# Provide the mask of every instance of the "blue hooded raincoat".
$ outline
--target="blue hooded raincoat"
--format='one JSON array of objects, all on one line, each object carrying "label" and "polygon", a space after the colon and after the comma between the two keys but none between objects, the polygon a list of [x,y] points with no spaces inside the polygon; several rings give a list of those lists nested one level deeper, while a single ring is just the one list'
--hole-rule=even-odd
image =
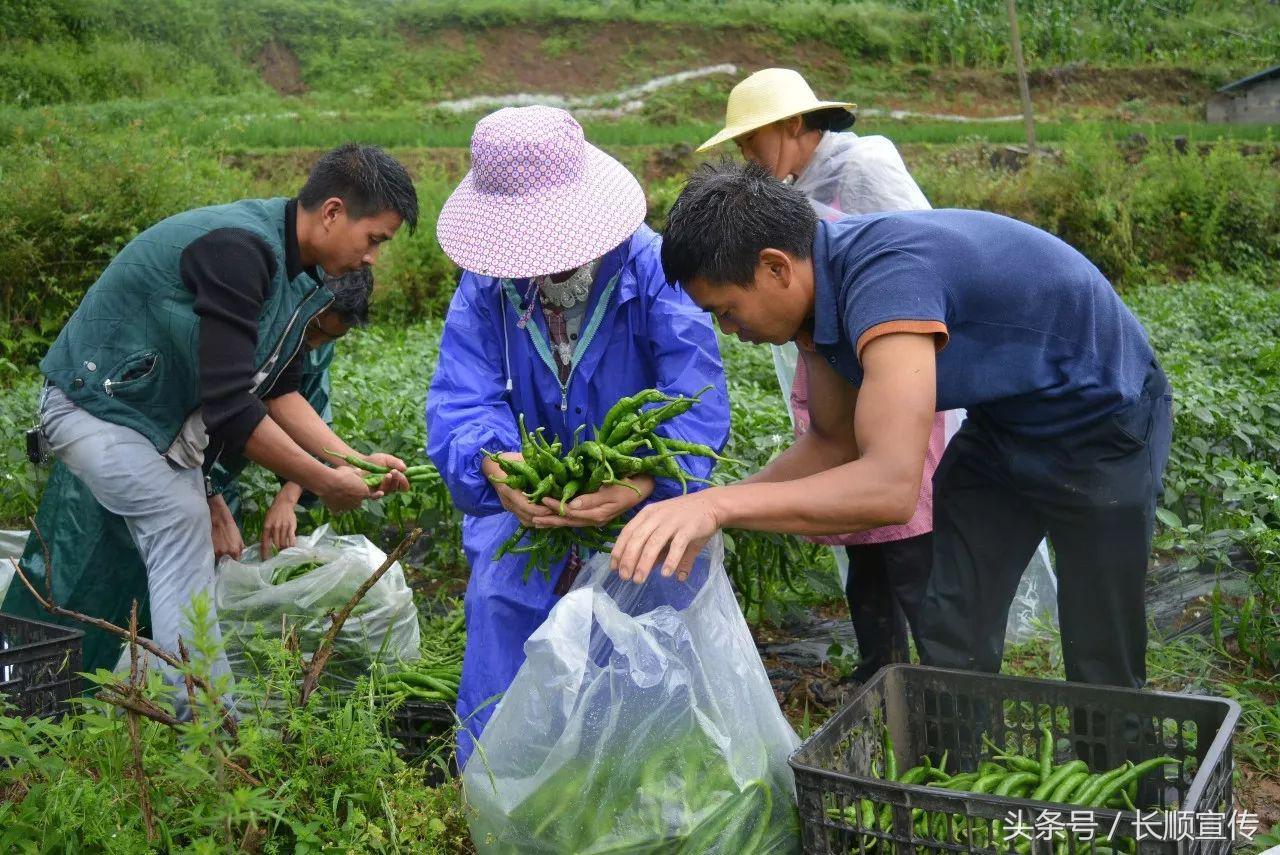
[{"label": "blue hooded raincoat", "polygon": [[[529,431],[542,427],[569,448],[579,425],[598,426],[614,402],[651,386],[673,394],[692,394],[710,384],[697,407],[658,429],[665,435],[722,448],[729,433],[729,408],[722,364],[711,320],[679,289],[667,286],[660,263],[658,235],[642,225],[632,237],[602,259],[592,289],[570,376],[562,387],[548,351],[537,343],[549,340],[541,307],[535,307],[524,330],[517,325],[528,307],[516,304],[528,290],[525,279],[511,282],[464,272],[452,300],[441,341],[438,365],[426,400],[427,454],[439,469],[457,507],[464,513],[463,542],[471,572],[465,600],[467,638],[457,712],[465,727],[458,733],[458,767],[464,766],[495,705],[491,700],[507,689],[524,660],[523,644],[549,613],[556,599],[552,591],[563,567],[553,567],[550,581],[536,571],[523,583],[527,556],[510,554],[495,563],[491,557],[518,526],[482,473],[483,451],[519,450],[517,415],[523,413]],[[687,457],[680,462],[692,475],[708,477],[712,461]],[[659,478],[650,502],[680,494],[679,484]]]}]

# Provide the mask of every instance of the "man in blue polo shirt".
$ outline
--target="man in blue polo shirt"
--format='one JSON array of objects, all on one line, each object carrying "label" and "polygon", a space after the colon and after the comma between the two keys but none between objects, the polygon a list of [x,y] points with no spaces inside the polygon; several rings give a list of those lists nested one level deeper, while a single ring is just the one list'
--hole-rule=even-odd
[{"label": "man in blue polo shirt", "polygon": [[1135,687],[1144,683],[1146,635],[1144,585],[1157,501],[1171,437],[1171,391],[1140,325],[1095,266],[1063,241],[1024,223],[984,212],[947,210],[876,214],[818,223],[803,196],[751,165],[705,166],[691,178],[669,215],[662,251],[665,274],[717,317],[724,331],[752,343],[798,342],[811,374],[812,430],[757,474],[737,484],[650,505],[620,535],[612,561],[624,576],[638,581],[661,559],[664,573],[681,572],[702,542],[721,526],[812,535],[851,531],[906,521],[913,509],[934,410],[967,408],[969,417],[946,451],[934,478],[934,569],[923,602],[908,604],[920,617],[922,662],[994,672],[1000,668],[1007,612],[1021,573],[1043,535],[1055,549],[1059,578],[1059,609],[1067,679]]}]

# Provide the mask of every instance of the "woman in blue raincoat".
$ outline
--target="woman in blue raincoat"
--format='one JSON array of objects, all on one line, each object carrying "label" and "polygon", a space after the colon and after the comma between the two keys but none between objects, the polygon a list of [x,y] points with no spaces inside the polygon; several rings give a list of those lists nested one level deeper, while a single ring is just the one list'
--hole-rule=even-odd
[{"label": "woman in blue raincoat", "polygon": [[[436,229],[443,249],[464,271],[448,312],[426,408],[429,453],[463,514],[463,543],[471,573],[465,600],[467,639],[457,713],[465,725],[458,736],[458,763],[464,767],[500,693],[506,690],[524,660],[523,645],[572,582],[584,556],[573,553],[549,574],[529,573],[525,555],[492,556],[517,527],[553,513],[549,507],[531,505],[520,492],[489,482],[498,469],[482,452],[497,451],[519,456],[518,414],[531,431],[541,427],[568,447],[580,426],[595,427],[618,399],[655,386],[671,394],[693,394],[710,385],[696,408],[659,428],[668,435],[721,449],[728,436],[729,410],[722,366],[711,321],[678,289],[668,287],[661,269],[658,237],[643,224],[645,198],[635,178],[620,164],[586,142],[579,125],[564,111],[543,107],[503,109],[479,121],[472,139],[472,168],[445,205]],[[631,488],[615,485],[569,503],[569,523],[596,526],[642,502],[677,495],[679,484],[643,476]],[[711,461],[687,457],[680,462],[693,476],[708,477]]]}]

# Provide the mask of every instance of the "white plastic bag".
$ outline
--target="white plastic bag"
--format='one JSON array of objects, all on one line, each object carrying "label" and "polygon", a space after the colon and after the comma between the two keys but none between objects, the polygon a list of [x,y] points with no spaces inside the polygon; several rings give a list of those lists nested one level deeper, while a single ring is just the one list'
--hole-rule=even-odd
[{"label": "white plastic bag", "polygon": [[652,575],[643,586],[624,581],[609,571],[607,553],[591,559],[573,590],[559,602],[525,646],[526,661],[498,705],[464,771],[462,784],[472,812],[471,831],[478,853],[683,853],[693,855],[799,852],[793,779],[786,759],[799,742],[781,712],[723,567],[723,547],[719,536],[703,551],[687,583]]},{"label": "white plastic bag", "polygon": [[1058,620],[1057,595],[1057,580],[1053,570],[1047,542],[1042,540],[1021,578],[1009,610],[1005,639],[1007,644],[1025,642],[1048,629],[1056,628]]},{"label": "white plastic bag", "polygon": [[[340,536],[331,533],[326,525],[309,536],[299,536],[297,544],[262,562],[257,544],[245,550],[240,561],[224,560],[217,567],[216,602],[223,639],[231,669],[238,679],[260,672],[264,664],[255,653],[260,638],[279,639],[284,620],[294,629],[303,655],[313,654],[330,625],[329,613],[339,611],[368,577],[385,561],[386,555],[363,536]],[[348,618],[335,640],[334,654],[325,670],[351,677],[359,676],[373,661],[413,660],[419,658],[419,629],[416,609],[401,567],[396,562],[367,593]],[[277,569],[315,561],[323,565],[283,584],[271,584]]]},{"label": "white plastic bag", "polygon": [[19,531],[1,530],[0,535],[0,604],[4,601],[9,586],[15,575],[15,570],[11,559],[20,559],[24,551],[30,533],[26,531]]}]

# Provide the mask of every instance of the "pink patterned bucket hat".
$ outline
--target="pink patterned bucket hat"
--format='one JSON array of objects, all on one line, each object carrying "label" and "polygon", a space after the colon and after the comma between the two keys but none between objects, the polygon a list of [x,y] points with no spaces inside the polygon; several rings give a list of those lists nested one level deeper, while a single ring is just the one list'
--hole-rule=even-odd
[{"label": "pink patterned bucket hat", "polygon": [[638,182],[622,164],[585,141],[581,126],[564,110],[542,106],[500,109],[477,122],[471,142],[471,169],[443,206],[437,224],[437,237],[445,253],[463,269],[486,276],[524,278],[572,270],[601,256],[627,239],[643,222],[647,202]]}]

